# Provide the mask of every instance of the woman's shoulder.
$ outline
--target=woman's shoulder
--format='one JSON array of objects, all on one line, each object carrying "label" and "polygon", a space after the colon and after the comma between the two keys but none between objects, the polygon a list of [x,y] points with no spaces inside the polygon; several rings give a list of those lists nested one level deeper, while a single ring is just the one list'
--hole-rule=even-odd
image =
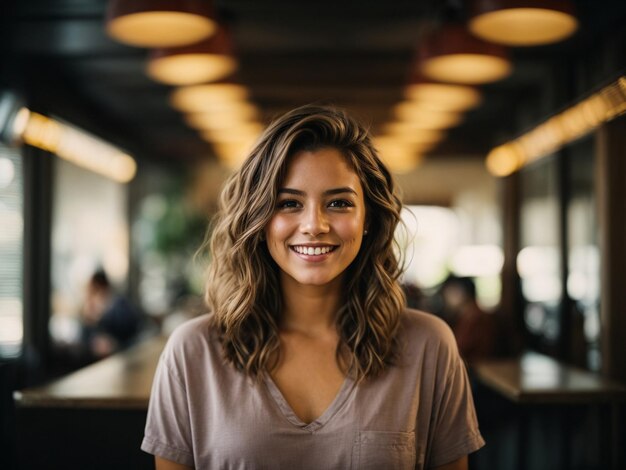
[{"label": "woman's shoulder", "polygon": [[409,344],[418,347],[428,347],[455,352],[457,348],[455,339],[451,329],[441,318],[427,312],[407,308],[401,313],[399,335]]},{"label": "woman's shoulder", "polygon": [[416,332],[421,332],[425,334],[447,337],[453,334],[449,326],[440,318],[433,314],[423,311],[407,308],[402,311],[400,318],[400,323],[402,327],[411,330],[416,330]]},{"label": "woman's shoulder", "polygon": [[200,351],[204,351],[208,349],[212,349],[212,344],[215,343],[217,337],[215,328],[213,324],[213,315],[209,313],[198,316],[188,320],[176,327],[169,337],[164,352],[165,356],[185,356],[191,354],[196,354]]}]

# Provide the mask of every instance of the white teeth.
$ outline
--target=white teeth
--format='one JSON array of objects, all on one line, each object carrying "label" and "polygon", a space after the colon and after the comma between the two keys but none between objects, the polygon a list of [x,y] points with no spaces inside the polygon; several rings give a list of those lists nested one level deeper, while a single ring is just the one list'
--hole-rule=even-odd
[{"label": "white teeth", "polygon": [[329,253],[334,248],[329,246],[321,247],[316,247],[294,246],[293,249],[298,253],[312,256],[313,255],[319,255]]}]

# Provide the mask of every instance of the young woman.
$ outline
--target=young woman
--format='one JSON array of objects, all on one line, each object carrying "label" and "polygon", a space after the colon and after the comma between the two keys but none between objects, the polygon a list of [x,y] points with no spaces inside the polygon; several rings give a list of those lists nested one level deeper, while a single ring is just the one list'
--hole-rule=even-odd
[{"label": "young woman", "polygon": [[428,314],[405,309],[393,241],[401,207],[391,175],[379,159],[366,131],[343,112],[331,108],[306,106],[284,115],[268,128],[239,171],[232,176],[225,187],[210,242],[211,259],[206,296],[212,313],[184,323],[171,337],[163,353],[155,376],[142,449],[156,456],[157,469],[378,469],[467,469],[467,455],[484,445],[478,429],[466,372],[449,329],[443,322]]}]

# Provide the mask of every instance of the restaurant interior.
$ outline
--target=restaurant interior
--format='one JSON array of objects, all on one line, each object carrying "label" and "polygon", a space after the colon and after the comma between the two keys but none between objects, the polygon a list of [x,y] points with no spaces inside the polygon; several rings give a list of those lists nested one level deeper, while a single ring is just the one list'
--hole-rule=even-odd
[{"label": "restaurant interior", "polygon": [[[333,105],[347,110],[370,130],[376,150],[394,175],[402,195],[404,228],[397,233],[398,247],[406,261],[402,282],[409,305],[440,316],[455,329],[463,310],[450,304],[449,287],[467,290],[480,319],[456,339],[468,368],[481,431],[488,445],[469,457],[469,469],[587,470],[626,469],[626,0],[431,0],[357,1],[221,0],[23,0],[0,4],[0,469],[152,469],[153,457],[140,450],[153,375],[167,336],[180,324],[208,311],[203,298],[206,267],[213,261],[203,247],[224,181],[240,166],[267,125],[283,113],[304,104]],[[132,320],[114,337],[93,332],[101,295],[109,295]]]}]

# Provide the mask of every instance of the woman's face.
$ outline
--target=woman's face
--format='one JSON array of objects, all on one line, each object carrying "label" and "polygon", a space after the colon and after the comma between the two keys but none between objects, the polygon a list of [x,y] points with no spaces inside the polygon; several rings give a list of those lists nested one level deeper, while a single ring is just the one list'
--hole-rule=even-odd
[{"label": "woman's face", "polygon": [[266,241],[270,254],[281,270],[281,282],[284,289],[298,285],[324,286],[341,281],[341,275],[356,257],[361,246],[365,223],[365,205],[362,185],[358,177],[338,150],[331,148],[324,148],[314,151],[302,151],[292,156],[288,164],[285,178],[279,188],[275,212],[265,229]]}]

